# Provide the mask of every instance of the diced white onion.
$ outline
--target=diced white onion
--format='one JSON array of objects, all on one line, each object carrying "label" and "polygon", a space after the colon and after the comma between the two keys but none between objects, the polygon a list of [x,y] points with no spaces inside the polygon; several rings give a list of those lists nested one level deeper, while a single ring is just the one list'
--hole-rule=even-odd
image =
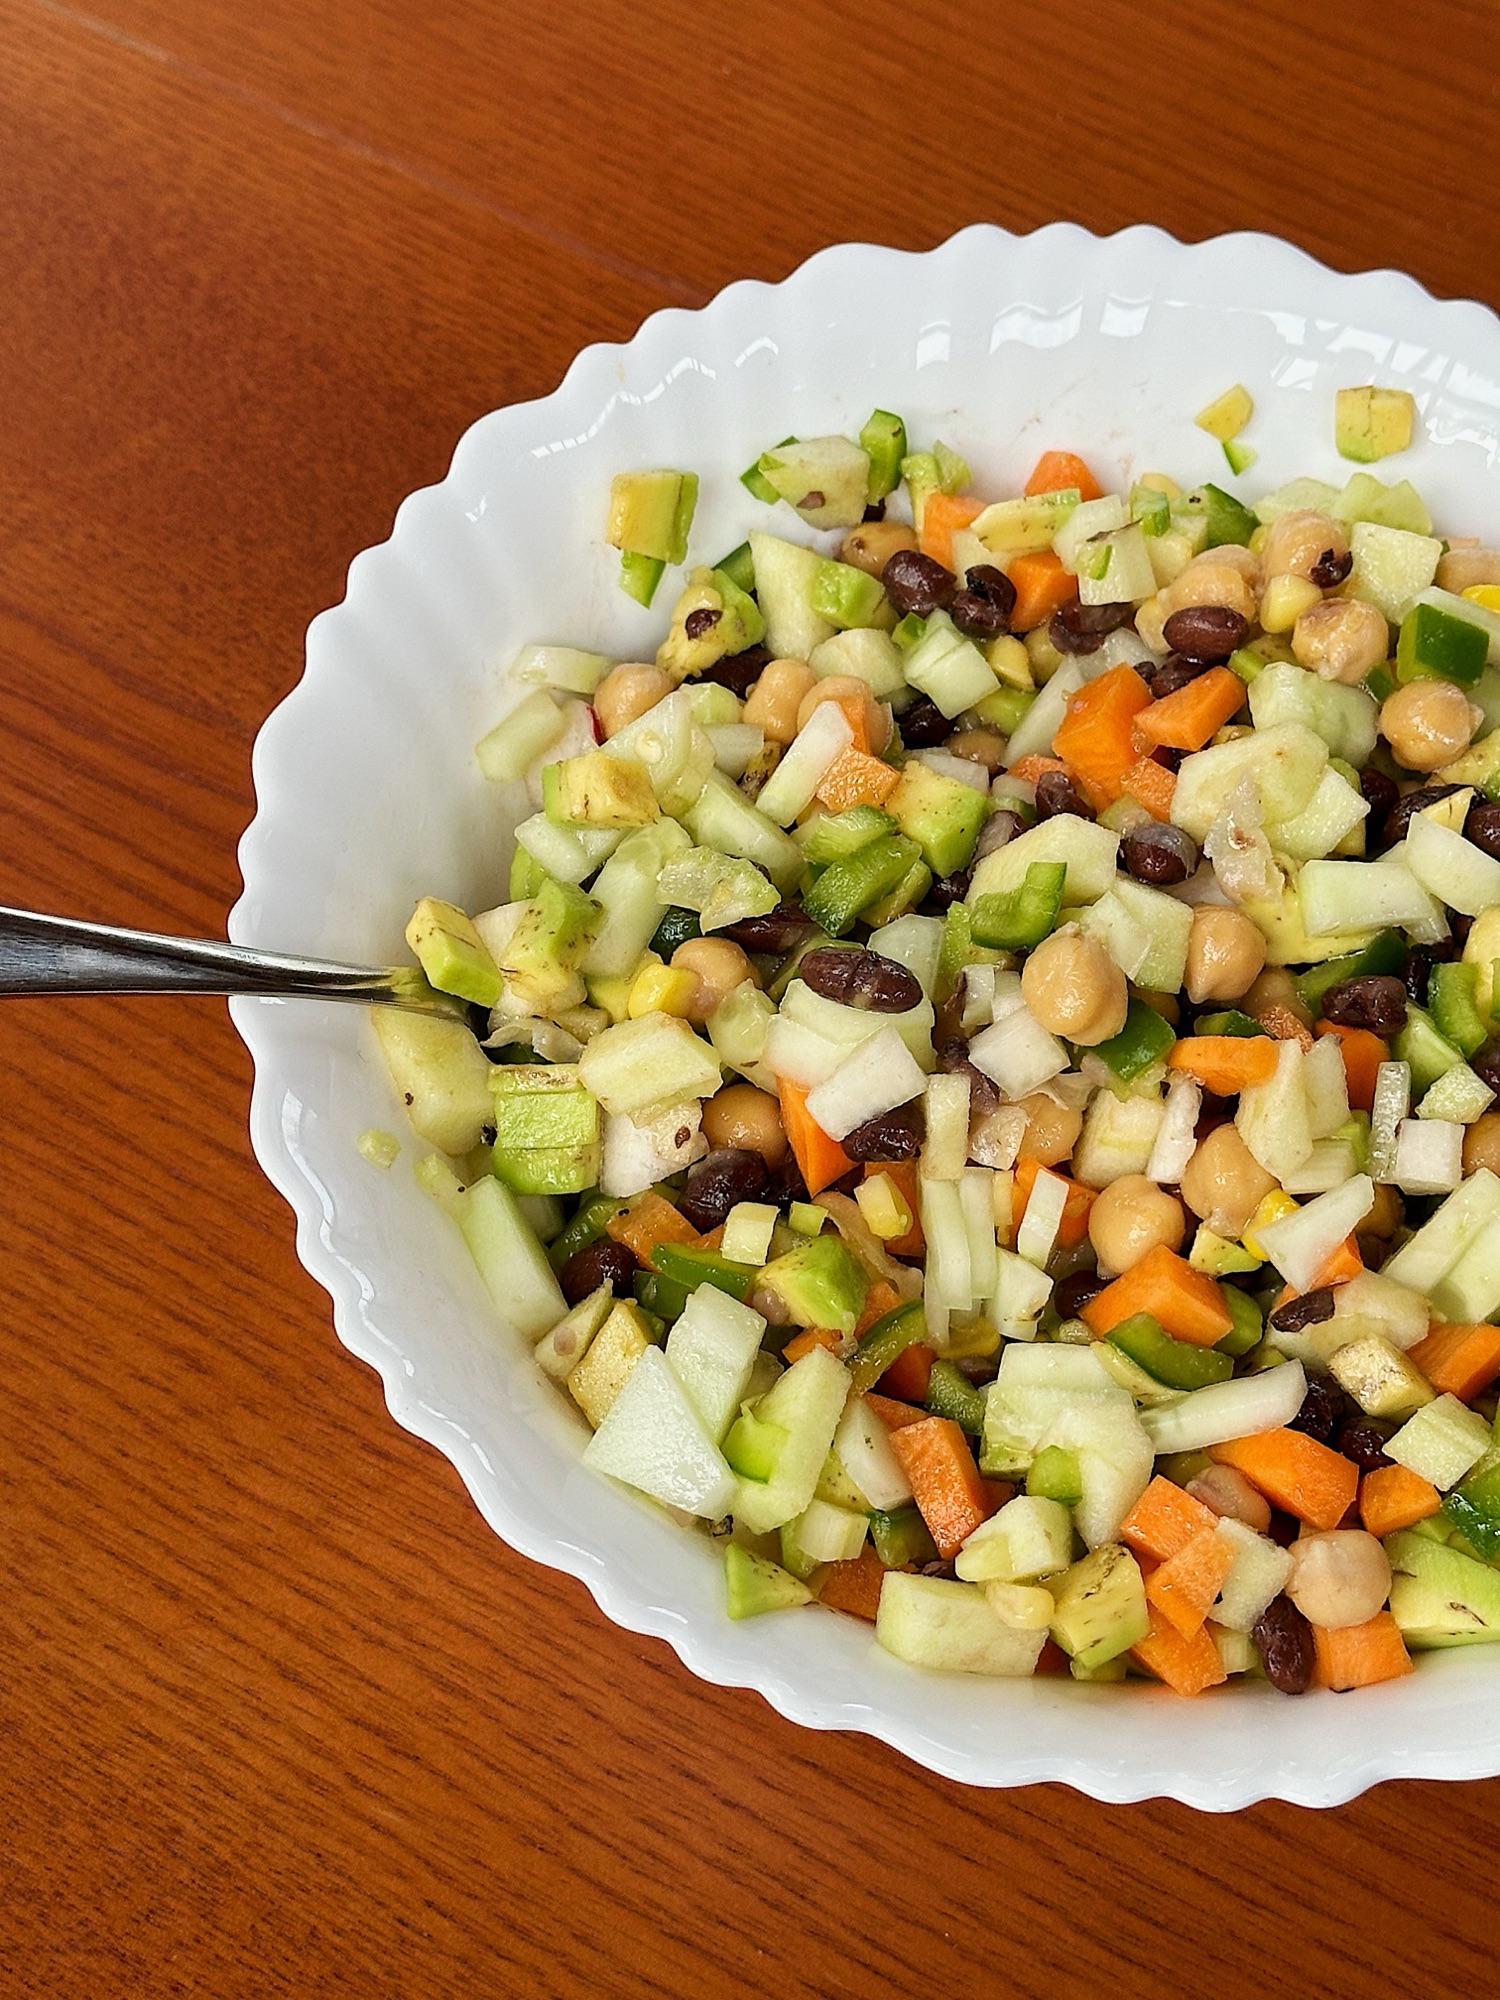
[{"label": "diced white onion", "polygon": [[1258,1228],[1255,1235],[1263,1251],[1298,1294],[1311,1290],[1332,1254],[1368,1215],[1375,1202],[1375,1185],[1368,1175],[1357,1175],[1342,1186],[1320,1196],[1291,1214]]},{"label": "diced white onion", "polygon": [[1195,1133],[1202,1102],[1202,1089],[1192,1077],[1178,1074],[1169,1085],[1164,1116],[1158,1129],[1146,1170],[1147,1177],[1161,1185],[1175,1185],[1179,1183],[1196,1147]]},{"label": "diced white onion", "polygon": [[1176,1402],[1142,1410],[1139,1416],[1158,1454],[1194,1450],[1285,1426],[1299,1412],[1306,1393],[1306,1378],[1301,1362],[1289,1361],[1248,1376],[1233,1379],[1191,1392]]},{"label": "diced white onion", "polygon": [[924,1093],[926,1077],[897,1031],[887,1028],[854,1049],[826,1080],[812,1088],[807,1099],[807,1113],[830,1137],[841,1141],[849,1132]]}]

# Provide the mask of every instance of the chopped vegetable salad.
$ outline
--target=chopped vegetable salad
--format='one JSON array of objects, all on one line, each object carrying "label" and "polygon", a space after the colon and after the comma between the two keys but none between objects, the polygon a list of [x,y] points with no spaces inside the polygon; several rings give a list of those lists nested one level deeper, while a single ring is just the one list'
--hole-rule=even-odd
[{"label": "chopped vegetable salad", "polygon": [[[1112,491],[1074,451],[1047,451],[1020,492],[983,491],[953,448],[912,449],[900,417],[877,410],[858,437],[784,438],[744,473],[748,538],[708,565],[691,542],[699,478],[673,469],[621,473],[606,514],[624,590],[648,607],[669,567],[693,560],[649,659],[532,644],[514,662],[522,697],[476,748],[504,803],[526,794],[506,902],[476,913],[424,897],[406,935],[442,1011],[375,1013],[379,1043],[425,1154],[417,1178],[458,1225],[500,1311],[590,1427],[584,1463],[669,1508],[721,1547],[730,1617],[818,1604],[870,1622],[877,1642],[913,1665],[983,1674],[1153,1679],[1188,1697],[1244,1675],[1286,1692],[1354,1688],[1410,1672],[1417,1651],[1500,1639],[1500,1107],[1500,552],[1433,520],[1409,481],[1296,479],[1256,500],[1150,473]],[[1410,443],[1412,398],[1375,386],[1339,392],[1337,448],[1366,464]],[[1235,384],[1199,415],[1237,476],[1253,464],[1251,397]],[[365,1157],[387,1167],[396,1142],[364,1133]]]}]

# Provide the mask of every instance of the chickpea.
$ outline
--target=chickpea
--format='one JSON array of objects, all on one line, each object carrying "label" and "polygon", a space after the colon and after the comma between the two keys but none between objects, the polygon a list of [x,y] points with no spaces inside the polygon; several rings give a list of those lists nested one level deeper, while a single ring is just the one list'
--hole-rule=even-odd
[{"label": "chickpea", "polygon": [[1018,1151],[1018,1158],[1033,1158],[1042,1166],[1059,1165],[1070,1157],[1081,1133],[1083,1116],[1081,1108],[1065,1105],[1043,1091],[1018,1101],[1027,1114],[1027,1126]]},{"label": "chickpea", "polygon": [[676,949],[670,962],[673,968],[690,970],[698,980],[697,993],[688,1008],[686,1018],[696,1025],[703,1025],[734,989],[748,979],[759,987],[760,981],[750,960],[744,951],[730,940],[711,936],[688,940]]},{"label": "chickpea", "polygon": [[759,1152],[770,1168],[779,1165],[786,1156],[788,1146],[777,1098],[748,1083],[736,1083],[723,1088],[704,1104],[701,1130],[710,1147]]},{"label": "chickpea", "polygon": [[1391,1588],[1391,1566],[1381,1543],[1366,1531],[1338,1529],[1303,1535],[1289,1547],[1293,1565],[1285,1587],[1287,1595],[1310,1622],[1328,1630],[1365,1624],[1384,1607]]},{"label": "chickpea", "polygon": [[1300,613],[1292,630],[1291,647],[1297,661],[1324,679],[1351,685],[1357,684],[1386,659],[1389,649],[1389,629],[1384,616],[1376,607],[1357,599],[1327,599]]},{"label": "chickpea", "polygon": [[677,682],[662,669],[651,663],[627,662],[615,666],[600,682],[594,692],[592,704],[606,738],[614,736],[673,692]]},{"label": "chickpea", "polygon": [[1314,1017],[1302,999],[1292,973],[1278,967],[1264,970],[1240,999],[1241,1010],[1264,1026],[1273,1021],[1278,1021],[1289,1015],[1310,1031],[1314,1024]]},{"label": "chickpea", "polygon": [[1500,551],[1478,547],[1452,547],[1439,560],[1435,579],[1440,587],[1457,595],[1475,586],[1500,584]]},{"label": "chickpea", "polygon": [[1260,591],[1260,560],[1249,550],[1232,544],[1206,551],[1191,560],[1171,583],[1148,602],[1162,607],[1162,622],[1177,610],[1199,605],[1224,605],[1238,612],[1248,621],[1255,619]]},{"label": "chickpea", "polygon": [[1482,712],[1451,681],[1417,680],[1399,688],[1381,705],[1379,727],[1397,761],[1411,771],[1427,774],[1456,759],[1467,747],[1482,719]]},{"label": "chickpea", "polygon": [[1483,1167],[1500,1173],[1500,1112],[1487,1112],[1466,1128],[1462,1151],[1463,1173],[1468,1175]]},{"label": "chickpea", "polygon": [[1240,911],[1223,906],[1201,905],[1194,912],[1190,933],[1184,985],[1189,998],[1196,1006],[1211,1001],[1231,1002],[1242,998],[1265,967],[1266,939],[1257,926]]},{"label": "chickpea", "polygon": [[878,754],[888,741],[892,725],[890,709],[875,701],[867,682],[850,675],[832,675],[815,683],[802,698],[797,713],[797,729],[805,727],[816,707],[827,701],[860,701],[863,705],[866,733],[871,751]]},{"label": "chickpea", "polygon": [[1182,1245],[1187,1222],[1180,1201],[1143,1175],[1127,1175],[1111,1183],[1096,1196],[1089,1213],[1088,1231],[1102,1275],[1117,1276],[1131,1268],[1153,1249],[1161,1245],[1175,1251]]},{"label": "chickpea", "polygon": [[1271,1524],[1271,1508],[1265,1499],[1242,1473],[1232,1467],[1214,1464],[1189,1481],[1185,1491],[1221,1517],[1237,1520],[1261,1533],[1267,1532]]},{"label": "chickpea", "polygon": [[798,711],[805,697],[817,685],[816,677],[804,662],[782,657],[768,663],[745,700],[741,721],[761,728],[768,739],[784,746],[796,736]]},{"label": "chickpea", "polygon": [[1267,527],[1259,555],[1267,575],[1288,573],[1307,577],[1328,550],[1340,559],[1350,551],[1346,527],[1331,516],[1316,510],[1292,510]]},{"label": "chickpea", "polygon": [[945,747],[949,754],[976,762],[992,773],[1000,768],[1006,745],[1005,737],[993,729],[977,728],[958,732],[950,738]]},{"label": "chickpea", "polygon": [[1276,1186],[1276,1181],[1252,1155],[1234,1124],[1230,1122],[1215,1127],[1197,1146],[1181,1176],[1180,1190],[1184,1203],[1216,1234],[1231,1239],[1240,1237],[1260,1203]]},{"label": "chickpea", "polygon": [[1073,1043],[1091,1046],[1109,1039],[1124,1027],[1128,1005],[1128,990],[1124,974],[1097,940],[1070,924],[1047,938],[1027,959],[1021,977],[1023,997],[1035,1018],[1050,1032]]},{"label": "chickpea", "polygon": [[847,533],[840,547],[839,560],[877,577],[881,576],[886,564],[896,551],[917,549],[917,537],[912,527],[895,519],[862,523]]}]

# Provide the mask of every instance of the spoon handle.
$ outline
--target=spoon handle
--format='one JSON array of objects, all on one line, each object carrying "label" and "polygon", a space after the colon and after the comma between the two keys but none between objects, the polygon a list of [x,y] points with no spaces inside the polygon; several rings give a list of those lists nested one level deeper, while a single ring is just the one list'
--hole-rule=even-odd
[{"label": "spoon handle", "polygon": [[0,995],[169,993],[318,998],[400,1006],[424,1012],[452,1011],[452,1003],[440,1000],[415,968],[374,968],[346,965],[251,949],[222,942],[137,931],[0,906]]}]

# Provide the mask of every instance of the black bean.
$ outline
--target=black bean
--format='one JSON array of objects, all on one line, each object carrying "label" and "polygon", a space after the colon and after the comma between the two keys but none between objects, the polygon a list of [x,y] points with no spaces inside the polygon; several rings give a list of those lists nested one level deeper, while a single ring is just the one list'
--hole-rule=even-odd
[{"label": "black bean", "polygon": [[862,1163],[900,1161],[916,1159],[922,1150],[925,1128],[921,1100],[916,1100],[865,1122],[845,1135],[842,1144],[849,1157]]},{"label": "black bean", "polygon": [[1350,574],[1353,564],[1352,552],[1346,550],[1341,554],[1330,548],[1323,551],[1309,572],[1309,579],[1321,589],[1333,588],[1344,581]]},{"label": "black bean", "polygon": [[[1326,1286],[1300,1294],[1274,1310],[1270,1316],[1269,1324],[1274,1330],[1288,1332],[1298,1331],[1331,1318],[1334,1311],[1334,1298],[1332,1288]],[[1308,1383],[1308,1398],[1312,1399],[1323,1378],[1314,1378]]]},{"label": "black bean", "polygon": [[[758,679],[771,657],[770,650],[761,643],[723,657],[702,670],[694,679],[723,685],[742,699]],[[703,614],[696,612],[689,615],[689,626],[692,619]],[[689,631],[689,637],[699,636]]]},{"label": "black bean", "polygon": [[1036,810],[1038,821],[1062,815],[1076,816],[1086,820],[1093,820],[1095,816],[1082,799],[1065,772],[1050,770],[1041,774],[1036,783]]},{"label": "black bean", "polygon": [[817,947],[801,958],[797,973],[812,990],[827,1000],[878,1013],[903,1013],[920,1004],[923,996],[920,982],[903,966],[879,953],[861,948]]},{"label": "black bean", "polygon": [[928,748],[942,746],[953,732],[954,725],[926,695],[919,694],[900,713],[898,721],[902,743],[909,748]]},{"label": "black bean", "polygon": [[997,850],[1026,830],[1025,822],[1018,813],[1008,808],[1002,808],[990,816],[979,834],[974,856],[976,861]]},{"label": "black bean", "polygon": [[1470,1066],[1485,1084],[1500,1095],[1500,1044],[1492,1043],[1470,1059]]},{"label": "black bean", "polygon": [[968,1040],[959,1032],[949,1032],[935,1037],[935,1047],[940,1069],[947,1073],[966,1073],[969,1079],[971,1115],[980,1115],[995,1108],[1000,1100],[998,1085],[968,1060]]},{"label": "black bean", "polygon": [[630,1248],[605,1236],[575,1252],[564,1264],[559,1275],[559,1281],[564,1297],[570,1306],[577,1304],[607,1281],[616,1294],[628,1293],[633,1275],[640,1262]]},{"label": "black bean", "polygon": [[951,601],[959,585],[955,574],[932,558],[915,549],[898,549],[889,558],[882,572],[882,580],[889,598],[900,614],[926,617]]},{"label": "black bean", "polygon": [[1266,1677],[1274,1687],[1285,1694],[1301,1695],[1311,1684],[1315,1655],[1312,1627],[1286,1595],[1278,1595],[1261,1615],[1252,1629],[1252,1638],[1259,1653]]},{"label": "black bean", "polygon": [[1408,999],[1406,987],[1399,977],[1370,975],[1340,981],[1327,989],[1322,1002],[1322,1015],[1335,1025],[1372,1031],[1382,1036],[1389,1036],[1400,1031],[1406,1024]]},{"label": "black bean", "polygon": [[1105,1281],[1095,1272],[1081,1270],[1074,1272],[1059,1281],[1053,1295],[1052,1304],[1061,1319],[1076,1318],[1086,1303],[1104,1289]]},{"label": "black bean", "polygon": [[1384,838],[1389,845],[1404,839],[1411,816],[1452,795],[1462,788],[1455,784],[1442,783],[1418,787],[1401,795],[1386,816],[1383,828]]},{"label": "black bean", "polygon": [[1360,773],[1360,791],[1370,807],[1366,822],[1367,851],[1374,852],[1382,842],[1384,822],[1399,798],[1399,789],[1393,780],[1384,773],[1372,767],[1368,767]]},{"label": "black bean", "polygon": [[1491,858],[1500,858],[1500,804],[1484,802],[1475,804],[1469,811],[1463,830],[1466,837]]},{"label": "black bean", "polygon": [[1209,663],[1190,659],[1180,653],[1171,653],[1156,669],[1149,682],[1152,699],[1162,699],[1184,687],[1207,671]]},{"label": "black bean", "polygon": [[1196,872],[1200,859],[1197,844],[1181,829],[1168,823],[1153,823],[1132,828],[1122,843],[1122,859],[1129,874],[1142,882],[1157,886],[1169,886],[1183,882]]},{"label": "black bean", "polygon": [[968,893],[970,878],[968,870],[960,870],[951,875],[935,879],[924,900],[938,909],[945,910],[953,904],[961,902]]},{"label": "black bean", "polygon": [[1174,773],[1179,770],[1187,754],[1185,751],[1169,746],[1158,745],[1150,752],[1151,760]]},{"label": "black bean", "polygon": [[684,622],[685,635],[690,640],[697,640],[707,635],[720,621],[723,615],[722,609],[702,606],[688,612]]},{"label": "black bean", "polygon": [[[1314,1374],[1308,1377],[1306,1392],[1299,1412],[1288,1427],[1302,1432],[1320,1443],[1329,1444],[1344,1413],[1345,1406],[1342,1392],[1330,1376]],[[1292,1301],[1283,1311],[1290,1310],[1300,1302]],[[1275,1326],[1277,1316],[1273,1314],[1271,1324]]]},{"label": "black bean", "polygon": [[983,597],[1002,612],[1008,621],[1017,599],[1016,588],[1004,571],[993,565],[974,565],[966,571],[964,580],[967,590]]},{"label": "black bean", "polygon": [[1086,654],[1096,651],[1106,636],[1130,622],[1135,614],[1133,605],[1126,603],[1086,606],[1075,599],[1057,609],[1049,623],[1048,636],[1057,651],[1064,654]]},{"label": "black bean", "polygon": [[769,913],[744,919],[723,929],[719,934],[737,944],[747,952],[782,953],[790,950],[817,931],[818,926],[797,902],[783,902]]},{"label": "black bean", "polygon": [[1447,915],[1452,935],[1451,942],[1458,947],[1458,956],[1461,952],[1476,919],[1468,913],[1447,907]]},{"label": "black bean", "polygon": [[1394,1462],[1384,1450],[1387,1434],[1374,1419],[1367,1416],[1354,1416],[1342,1425],[1336,1438],[1336,1449],[1364,1472],[1376,1470],[1389,1466]]},{"label": "black bean", "polygon": [[961,590],[952,597],[948,608],[954,624],[965,637],[982,642],[1001,636],[1008,631],[1008,621],[1005,612],[985,596],[971,590]]},{"label": "black bean", "polygon": [[737,1202],[757,1200],[767,1188],[768,1176],[765,1161],[758,1152],[735,1148],[722,1148],[712,1151],[689,1168],[679,1202],[680,1212],[693,1227],[706,1234],[723,1222]]},{"label": "black bean", "polygon": [[1163,624],[1163,636],[1169,647],[1188,659],[1210,664],[1227,660],[1243,641],[1247,628],[1245,618],[1231,607],[1210,604],[1185,607],[1173,613]]},{"label": "black bean", "polygon": [[1445,941],[1436,945],[1411,947],[1404,960],[1400,977],[1410,1000],[1425,1005],[1432,967],[1436,962],[1447,962],[1455,956],[1451,943]]},{"label": "black bean", "polygon": [[883,521],[886,515],[886,501],[882,499],[869,504],[865,508],[862,519],[864,523]]}]

